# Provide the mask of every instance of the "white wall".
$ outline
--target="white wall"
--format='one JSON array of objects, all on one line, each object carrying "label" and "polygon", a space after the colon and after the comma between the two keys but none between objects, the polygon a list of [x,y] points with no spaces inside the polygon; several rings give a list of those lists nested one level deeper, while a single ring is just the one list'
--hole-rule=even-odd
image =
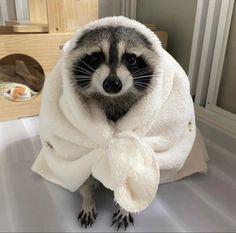
[{"label": "white wall", "polygon": [[27,0],[15,0],[15,4],[16,10],[17,20],[23,20],[21,21],[28,20],[29,20],[28,5],[28,4]]},{"label": "white wall", "polygon": [[222,74],[222,78],[219,91],[218,101],[217,105],[224,109],[236,114],[236,61],[236,4],[234,4],[234,9],[232,18],[230,31],[229,36],[228,43],[226,51],[224,65]]},{"label": "white wall", "polygon": [[136,18],[136,14],[137,0],[99,0],[99,17],[101,18],[109,16],[116,16],[121,15],[134,19]]},{"label": "white wall", "polygon": [[159,30],[163,30],[167,31],[169,35],[168,44],[168,50],[184,68],[186,72],[188,72],[192,41],[194,27],[196,8],[197,4],[197,0],[137,0],[137,20],[138,20],[144,23],[154,23],[158,25]]},{"label": "white wall", "polygon": [[16,18],[15,3],[14,5],[15,1],[13,0],[0,0],[0,25],[4,25],[5,23],[5,21],[11,20],[15,20]]},{"label": "white wall", "polygon": [[99,0],[99,18],[108,17],[106,16],[111,16],[120,15],[121,10],[121,6],[122,0]]}]

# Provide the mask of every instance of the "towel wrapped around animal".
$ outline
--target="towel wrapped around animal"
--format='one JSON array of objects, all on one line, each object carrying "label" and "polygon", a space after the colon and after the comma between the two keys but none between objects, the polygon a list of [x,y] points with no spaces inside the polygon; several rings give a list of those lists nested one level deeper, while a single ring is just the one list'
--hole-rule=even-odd
[{"label": "towel wrapped around animal", "polygon": [[[114,192],[115,201],[128,212],[138,212],[146,208],[156,196],[159,183],[169,182],[187,175],[197,172],[203,172],[207,169],[205,156],[199,155],[195,152],[191,159],[190,152],[194,143],[196,132],[194,108],[190,93],[189,80],[182,68],[162,47],[160,41],[153,32],[139,22],[122,17],[111,17],[92,22],[79,30],[69,44],[61,58],[46,81],[43,92],[40,116],[40,134],[42,142],[42,149],[33,166],[33,170],[48,180],[57,184],[71,191],[75,191],[92,175],[106,187]],[[65,64],[69,51],[73,49],[77,40],[87,31],[99,27],[107,27],[109,26],[117,27],[123,26],[132,28],[140,32],[152,45],[159,58],[158,65],[154,71],[155,76],[150,91],[139,101],[116,123],[107,120],[105,114],[97,105],[87,106],[74,91],[67,75]],[[182,170],[188,157],[189,161],[186,168],[186,173]]]}]

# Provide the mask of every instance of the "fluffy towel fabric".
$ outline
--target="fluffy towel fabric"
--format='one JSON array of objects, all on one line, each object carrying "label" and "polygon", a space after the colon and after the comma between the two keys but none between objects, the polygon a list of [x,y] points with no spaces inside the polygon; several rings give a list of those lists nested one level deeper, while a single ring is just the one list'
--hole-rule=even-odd
[{"label": "fluffy towel fabric", "polygon": [[[43,147],[33,166],[33,170],[48,180],[62,186],[71,191],[76,191],[86,180],[91,174],[106,187],[114,192],[115,201],[128,211],[133,212],[138,212],[146,208],[155,197],[159,183],[173,181],[183,166],[190,152],[194,142],[196,131],[193,103],[190,94],[188,77],[178,63],[162,48],[159,40],[153,32],[138,22],[122,17],[111,17],[92,22],[80,30],[70,42],[66,50],[45,83],[43,93],[40,117],[40,133]],[[115,124],[107,120],[103,112],[96,106],[88,107],[81,102],[77,95],[73,94],[73,89],[68,80],[64,60],[76,42],[86,31],[99,27],[111,26],[116,27],[121,26],[134,28],[143,34],[153,44],[153,48],[159,57],[159,64],[156,71],[156,75],[152,90],[141,100],[122,118]],[[188,174],[191,174],[191,164],[189,168]],[[197,169],[192,172],[203,171]]]}]

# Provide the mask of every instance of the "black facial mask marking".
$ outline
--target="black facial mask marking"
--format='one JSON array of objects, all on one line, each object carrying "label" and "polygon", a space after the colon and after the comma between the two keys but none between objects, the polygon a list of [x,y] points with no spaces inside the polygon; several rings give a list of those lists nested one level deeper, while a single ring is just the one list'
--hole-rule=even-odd
[{"label": "black facial mask marking", "polygon": [[118,51],[117,46],[118,40],[115,29],[112,29],[111,32],[110,41],[109,58],[109,63],[110,71],[112,74],[116,74],[116,70],[118,63]]},{"label": "black facial mask marking", "polygon": [[125,53],[122,58],[122,61],[132,75],[133,77],[134,86],[139,90],[142,91],[146,89],[149,85],[151,81],[153,73],[153,71],[152,69],[145,60],[142,56],[137,57],[136,55],[132,54]]},{"label": "black facial mask marking", "polygon": [[90,55],[87,55],[80,59],[75,63],[74,64],[72,68],[72,74],[74,75],[77,86],[81,88],[84,88],[90,85],[91,81],[91,77],[96,69],[105,61],[105,56],[103,52],[95,52]]}]

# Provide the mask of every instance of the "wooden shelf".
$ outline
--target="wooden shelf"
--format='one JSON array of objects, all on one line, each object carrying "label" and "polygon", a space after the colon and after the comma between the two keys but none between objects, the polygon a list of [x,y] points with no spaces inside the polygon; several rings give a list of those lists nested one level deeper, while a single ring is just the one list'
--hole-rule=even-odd
[{"label": "wooden shelf", "polygon": [[[7,21],[6,26],[0,27],[0,59],[1,59],[9,55],[24,54],[36,60],[42,67],[45,74],[51,71],[61,55],[61,49],[66,42],[72,37],[79,27],[83,26],[94,19],[98,19],[98,0],[27,0],[29,13],[29,21]],[[24,102],[12,102],[5,100],[0,97],[0,121],[10,120],[39,114],[40,102],[40,95],[31,100]]]},{"label": "wooden shelf", "polygon": [[47,33],[48,31],[48,25],[44,24],[46,25],[35,24],[23,25],[18,24],[20,25],[14,25],[13,27],[13,31],[16,33]]},{"label": "wooden shelf", "polygon": [[0,98],[0,104],[1,108],[0,121],[3,121],[12,120],[25,117],[38,115],[39,113],[40,105],[41,95],[40,95],[29,101],[23,102],[13,102],[5,100],[2,98]]},{"label": "wooden shelf", "polygon": [[[6,21],[6,26],[2,26],[3,27],[2,31],[3,29],[4,31],[4,27],[6,27],[5,31],[7,32],[8,31],[11,33],[48,33],[48,24],[40,23],[33,23],[29,21],[17,21],[14,20],[10,21]],[[0,32],[2,35],[3,33]]]},{"label": "wooden shelf", "polygon": [[13,54],[25,54],[33,58],[40,63],[45,73],[50,72],[58,60],[61,54],[61,48],[75,33],[71,33],[51,34],[43,33],[41,34],[18,34],[0,35],[0,59],[8,55]]}]

